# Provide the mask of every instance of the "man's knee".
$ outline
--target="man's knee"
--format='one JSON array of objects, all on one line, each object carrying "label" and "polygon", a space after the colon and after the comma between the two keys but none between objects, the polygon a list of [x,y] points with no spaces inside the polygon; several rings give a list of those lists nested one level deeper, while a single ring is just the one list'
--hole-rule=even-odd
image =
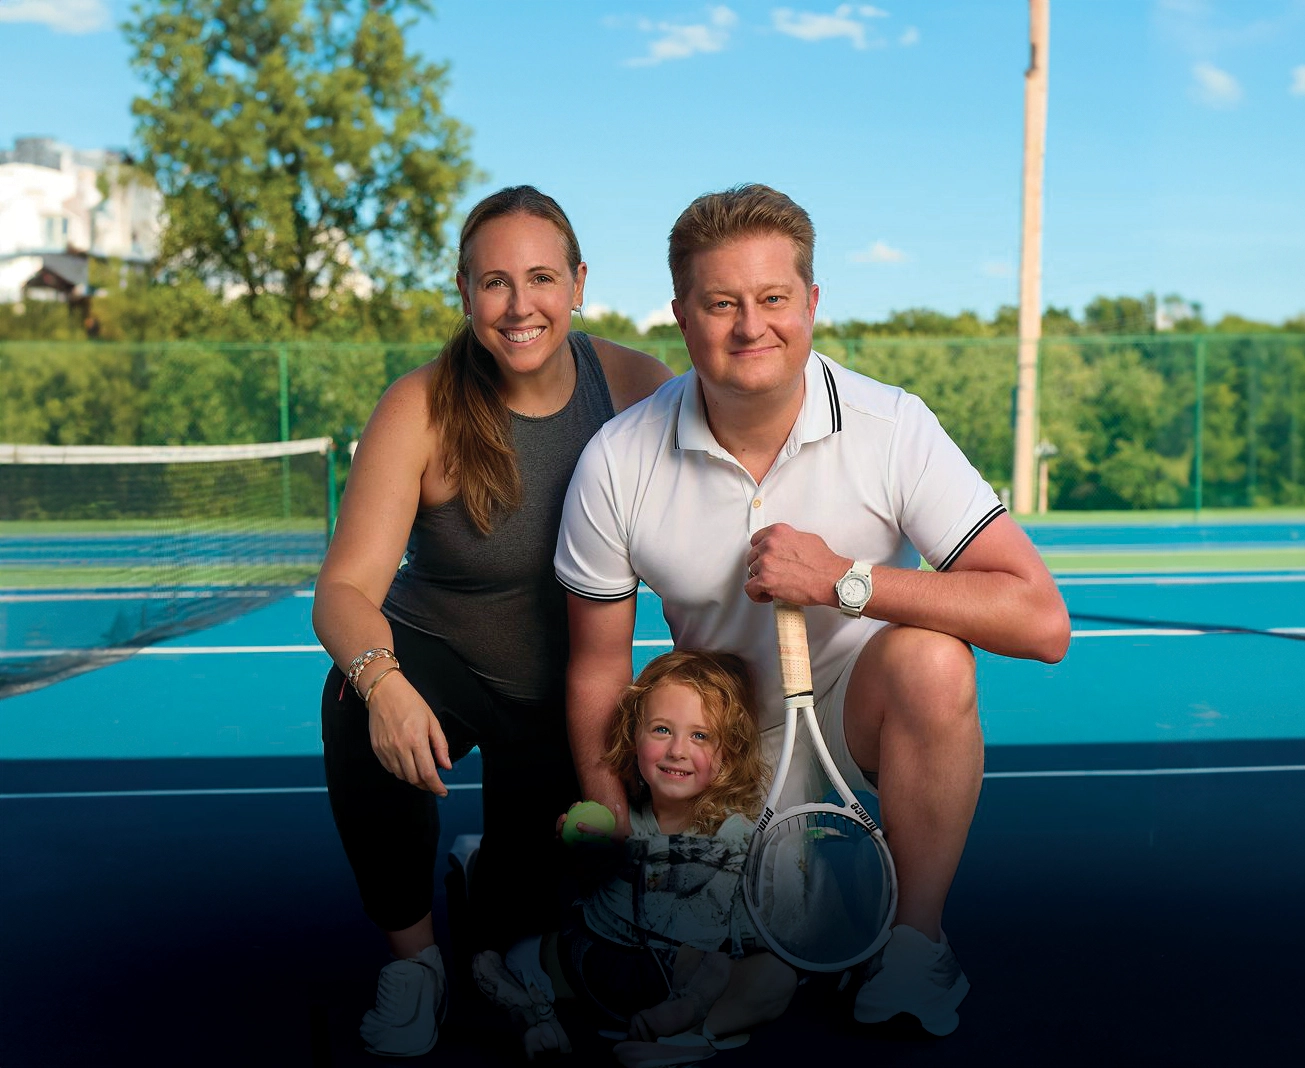
[{"label": "man's knee", "polygon": [[908,716],[917,723],[942,725],[974,716],[976,709],[975,657],[967,643],[950,635],[915,627],[896,627],[883,635],[887,645],[878,652],[876,673],[884,689],[885,711],[887,715]]}]

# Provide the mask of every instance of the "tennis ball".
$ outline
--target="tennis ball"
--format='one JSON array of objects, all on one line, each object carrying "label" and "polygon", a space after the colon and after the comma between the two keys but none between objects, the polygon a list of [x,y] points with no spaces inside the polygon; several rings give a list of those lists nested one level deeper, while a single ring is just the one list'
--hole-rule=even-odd
[{"label": "tennis ball", "polygon": [[615,828],[616,822],[613,812],[602,804],[595,801],[582,801],[574,804],[568,810],[562,832],[563,842],[569,845],[581,843],[606,842],[607,836],[582,832],[577,828],[577,824],[583,823],[590,827],[611,833]]}]

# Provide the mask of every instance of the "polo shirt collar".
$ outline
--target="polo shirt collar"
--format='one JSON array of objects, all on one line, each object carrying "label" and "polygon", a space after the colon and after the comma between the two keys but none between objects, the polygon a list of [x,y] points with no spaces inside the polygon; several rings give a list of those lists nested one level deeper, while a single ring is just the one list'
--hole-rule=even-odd
[{"label": "polo shirt collar", "polygon": [[[810,354],[804,371],[805,387],[803,405],[789,440],[798,444],[816,441],[842,429],[842,413],[833,372],[822,357],[813,350]],[[690,369],[686,374],[677,422],[675,448],[700,451],[713,455],[723,455],[723,451],[708,426],[699,380],[695,370]]]}]

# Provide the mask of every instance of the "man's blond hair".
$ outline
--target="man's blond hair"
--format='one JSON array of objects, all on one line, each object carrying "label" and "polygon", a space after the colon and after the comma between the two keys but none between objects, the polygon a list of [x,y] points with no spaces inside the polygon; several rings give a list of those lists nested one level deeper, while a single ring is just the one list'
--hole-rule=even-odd
[{"label": "man's blond hair", "polygon": [[774,234],[788,238],[794,246],[796,271],[807,286],[812,286],[815,232],[808,213],[785,194],[765,185],[752,183],[698,197],[680,215],[670,233],[668,259],[675,297],[682,300],[692,286],[692,260],[696,254],[741,238]]}]

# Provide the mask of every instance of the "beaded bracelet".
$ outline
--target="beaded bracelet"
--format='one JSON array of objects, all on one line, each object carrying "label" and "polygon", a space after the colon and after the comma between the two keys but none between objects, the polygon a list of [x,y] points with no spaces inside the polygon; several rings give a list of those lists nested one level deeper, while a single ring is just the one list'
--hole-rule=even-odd
[{"label": "beaded bracelet", "polygon": [[378,647],[367,650],[356,657],[351,661],[345,673],[348,681],[356,690],[360,677],[365,668],[376,661],[382,659],[392,660],[398,667],[398,659],[392,650],[384,647]]},{"label": "beaded bracelet", "polygon": [[381,681],[387,676],[392,673],[400,670],[396,662],[396,664],[381,671],[371,683],[362,699],[365,708],[369,708],[369,702],[372,695]]}]

